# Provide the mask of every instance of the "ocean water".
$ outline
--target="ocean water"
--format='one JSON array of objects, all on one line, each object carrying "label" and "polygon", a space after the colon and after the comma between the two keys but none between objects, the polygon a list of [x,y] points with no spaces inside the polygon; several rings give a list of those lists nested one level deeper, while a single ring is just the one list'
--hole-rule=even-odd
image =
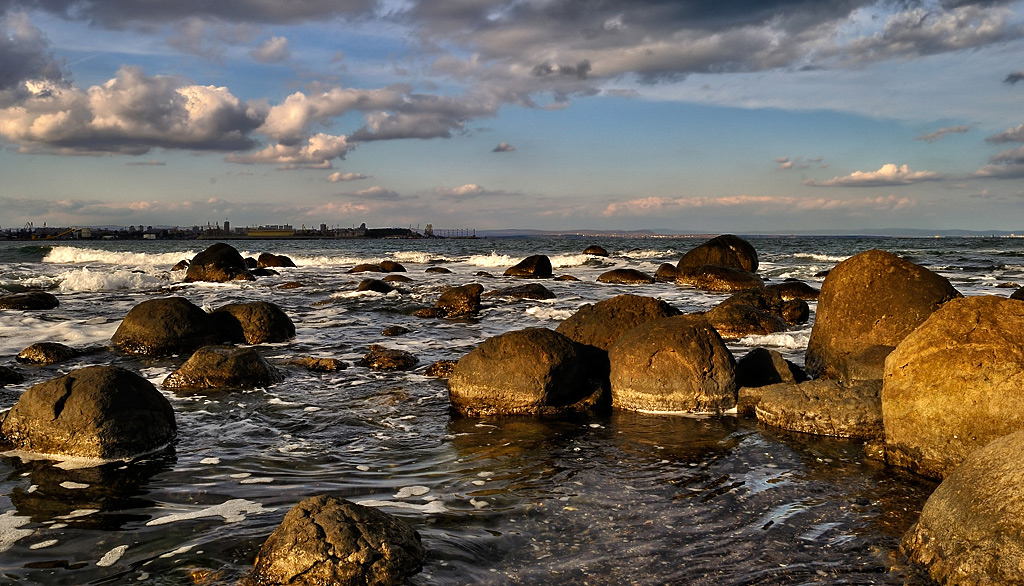
[{"label": "ocean water", "polygon": [[[698,418],[618,413],[588,419],[462,418],[449,413],[445,382],[421,374],[435,360],[459,358],[490,336],[525,327],[555,327],[581,305],[627,292],[658,297],[686,312],[706,310],[726,297],[664,283],[629,287],[596,283],[597,275],[612,268],[632,267],[652,274],[662,262],[674,262],[700,239],[533,239],[415,240],[233,241],[243,255],[288,254],[298,266],[251,283],[185,284],[169,268],[212,243],[192,241],[72,242],[0,242],[0,291],[46,287],[60,299],[60,308],[43,312],[0,311],[0,364],[14,365],[14,355],[32,343],[49,340],[96,351],[48,368],[17,365],[27,382],[0,389],[0,409],[7,409],[28,386],[85,365],[112,363],[137,371],[158,386],[187,356],[140,360],[103,350],[127,310],[147,298],[179,294],[208,309],[241,300],[266,300],[279,304],[297,325],[297,337],[290,343],[263,345],[259,350],[285,374],[285,382],[257,390],[184,397],[165,391],[176,412],[179,434],[172,449],[135,461],[92,466],[0,455],[0,584],[234,584],[250,570],[258,548],[292,505],[308,496],[329,492],[394,514],[416,527],[428,552],[427,562],[410,584],[929,584],[917,571],[903,564],[896,552],[900,536],[912,523],[935,483],[864,460],[862,443],[781,432],[735,416]],[[1024,239],[754,238],[764,276],[774,282],[793,277],[820,287],[820,273],[859,251],[880,247],[942,273],[965,295],[1010,295],[1009,283],[1024,284]],[[558,297],[549,301],[488,301],[475,319],[427,320],[408,315],[416,308],[432,305],[445,286],[479,282],[488,290],[523,283],[500,276],[507,266],[538,252],[550,256],[556,273],[574,275],[580,282],[543,281]],[[374,343],[410,351],[421,359],[415,371],[382,374],[356,366],[334,373],[313,373],[285,364],[293,356],[334,357],[354,364]],[[353,292],[360,279],[382,275],[345,273],[354,264],[389,259],[403,263],[413,281],[392,294]],[[737,359],[754,347],[773,347],[801,365],[811,324],[783,333],[728,341]],[[607,259],[581,254],[588,244],[601,244],[612,253]],[[404,337],[384,337],[380,331],[395,324],[410,328]],[[304,283],[299,289],[279,289],[288,280]],[[453,274],[424,273],[438,264]]]}]

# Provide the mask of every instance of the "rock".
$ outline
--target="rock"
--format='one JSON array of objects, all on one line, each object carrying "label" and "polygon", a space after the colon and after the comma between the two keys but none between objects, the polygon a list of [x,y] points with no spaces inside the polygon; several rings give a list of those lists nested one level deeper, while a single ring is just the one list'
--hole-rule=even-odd
[{"label": "rock", "polygon": [[230,346],[206,346],[199,349],[180,367],[166,377],[162,384],[164,388],[179,391],[199,391],[215,389],[248,389],[268,386],[283,381],[281,374],[272,366],[253,348],[241,348]]},{"label": "rock", "polygon": [[480,301],[483,290],[482,285],[474,283],[450,288],[444,291],[433,307],[438,310],[444,315],[450,317],[462,317],[474,314],[480,309]]},{"label": "rock", "polygon": [[220,341],[219,334],[214,327],[214,322],[207,313],[184,298],[178,297],[145,300],[131,309],[117,329],[111,339],[112,344],[121,351],[130,354],[146,356],[164,356],[192,351],[199,347]]},{"label": "rock", "polygon": [[246,262],[234,247],[224,243],[216,243],[198,254],[192,259],[188,267],[184,281],[189,282],[203,281],[214,282],[226,282],[236,280],[255,280]]},{"label": "rock", "polygon": [[282,284],[277,287],[280,289],[293,289],[300,288],[306,286],[301,282],[295,281],[291,281]]},{"label": "rock", "polygon": [[708,321],[718,332],[723,338],[739,338],[749,335],[764,335],[772,333],[785,331],[787,326],[784,320],[778,315],[744,304],[721,304],[705,313],[705,317]]},{"label": "rock", "polygon": [[545,300],[557,298],[555,294],[544,286],[538,283],[527,284],[509,287],[491,291],[482,295],[485,297],[498,297],[518,299],[524,299]]},{"label": "rock", "polygon": [[443,317],[446,315],[444,311],[437,308],[432,307],[430,308],[424,308],[418,309],[412,312],[411,315],[422,318],[438,318]]},{"label": "rock", "polygon": [[734,358],[714,328],[701,315],[682,315],[654,320],[640,324],[622,335],[608,350],[612,404],[616,408],[633,411],[668,412],[722,412],[735,407],[737,399]]},{"label": "rock", "polygon": [[331,496],[322,495],[303,500],[290,510],[279,527],[269,536],[260,549],[252,572],[243,583],[249,586],[392,586],[404,583],[406,578],[420,571],[425,555],[420,536],[409,525],[385,513]]},{"label": "rock", "polygon": [[59,302],[56,296],[46,292],[40,291],[31,291],[29,292],[12,294],[0,295],[0,310],[6,309],[25,310],[44,310],[53,309],[59,306]]},{"label": "rock", "polygon": [[679,272],[676,266],[670,263],[662,263],[657,270],[654,277],[657,282],[675,282],[678,276]]},{"label": "rock", "polygon": [[927,269],[880,250],[869,250],[840,262],[825,279],[818,302],[814,324],[806,352],[805,368],[812,377],[853,380],[851,365],[855,362],[859,370],[880,371],[885,354],[884,347],[894,347],[942,304],[960,295],[945,278]]},{"label": "rock", "polygon": [[548,278],[552,276],[552,267],[549,258],[544,255],[533,255],[524,259],[514,266],[509,268],[504,272],[504,276],[522,277],[531,278]]},{"label": "rock", "polygon": [[587,350],[563,335],[545,328],[528,328],[509,332],[488,339],[460,360],[448,380],[450,402],[454,409],[464,415],[553,415],[570,412],[587,412],[597,408],[603,394],[604,373],[596,373]]},{"label": "rock", "polygon": [[609,256],[608,251],[604,248],[598,245],[591,245],[586,248],[583,252],[583,254],[587,254],[597,256],[605,257]]},{"label": "rock", "polygon": [[425,273],[448,274],[452,274],[451,270],[445,267],[433,266],[434,267],[429,267],[424,271]]},{"label": "rock", "polygon": [[255,277],[261,277],[276,276],[280,274],[277,271],[267,268],[258,268],[250,270],[250,273]]},{"label": "rock", "polygon": [[783,320],[790,324],[806,324],[810,317],[810,308],[806,301],[802,299],[791,299],[783,302],[780,313]]},{"label": "rock", "polygon": [[411,278],[404,275],[393,274],[385,276],[382,280],[389,283],[404,283],[414,281]]},{"label": "rock", "polygon": [[0,366],[0,387],[2,387],[11,384],[18,384],[24,381],[24,376],[16,370],[5,366]]},{"label": "rock", "polygon": [[379,265],[384,272],[407,272],[405,267],[398,262],[389,260],[384,260]]},{"label": "rock", "polygon": [[680,315],[679,310],[656,298],[625,294],[593,304],[585,304],[571,316],[562,322],[555,331],[562,334],[579,343],[596,347],[607,351],[621,335],[640,324],[665,317]]},{"label": "rock", "polygon": [[231,304],[215,309],[211,316],[215,319],[222,332],[221,340],[250,344],[286,342],[294,338],[296,331],[293,322],[281,308],[274,303],[257,301]]},{"label": "rock", "polygon": [[561,275],[559,276],[554,278],[555,281],[579,281],[581,280],[576,277],[571,275]]},{"label": "rock", "polygon": [[363,279],[358,285],[356,289],[357,292],[367,291],[380,293],[382,294],[386,294],[396,290],[396,288],[388,283],[379,279]]},{"label": "rock", "polygon": [[258,259],[251,257],[244,257],[243,260],[246,267],[250,270],[258,268]]},{"label": "rock", "polygon": [[761,388],[761,397],[755,408],[758,421],[766,425],[803,433],[860,439],[875,439],[882,435],[882,416],[879,396],[881,381],[855,381],[848,386],[837,380],[820,379],[798,383],[784,382]]},{"label": "rock", "polygon": [[1024,565],[1024,471],[1019,462],[1024,449],[1024,432],[1019,431],[999,438],[973,452],[941,482],[924,505],[919,519],[903,537],[901,548],[911,562],[926,566],[929,576],[938,583],[970,586],[1021,585]]},{"label": "rock", "polygon": [[695,268],[710,265],[727,268],[739,269],[754,274],[758,268],[758,259],[756,251],[750,243],[741,238],[730,234],[726,234],[711,239],[687,252],[677,264],[677,268]]},{"label": "rock", "polygon": [[382,371],[407,370],[413,367],[418,363],[418,359],[412,354],[406,351],[386,348],[379,345],[372,345],[369,352],[357,363],[360,366]]},{"label": "rock", "polygon": [[287,256],[264,252],[257,258],[257,268],[280,267],[290,268],[296,266],[293,260]]},{"label": "rock", "polygon": [[424,375],[439,378],[449,378],[454,370],[458,362],[457,360],[440,360],[430,365],[424,372]]},{"label": "rock", "polygon": [[1018,300],[1024,300],[1024,287],[1022,287],[1011,294],[1009,298],[1011,299]]},{"label": "rock", "polygon": [[312,372],[334,372],[346,369],[349,365],[342,360],[330,358],[301,357],[292,360],[291,364],[303,367]]},{"label": "rock", "polygon": [[187,269],[190,263],[187,259],[183,259],[176,263],[171,269],[172,273],[173,272],[184,270],[188,270]]},{"label": "rock", "polygon": [[54,364],[68,360],[75,357],[79,354],[75,349],[63,344],[51,342],[42,342],[33,344],[23,350],[17,355],[16,360],[21,363],[44,365]]},{"label": "rock", "polygon": [[707,265],[696,267],[680,267],[675,281],[676,285],[690,286],[702,290],[716,292],[732,292],[756,288],[764,288],[764,281],[755,274],[739,269]]},{"label": "rock", "polygon": [[149,381],[130,371],[115,366],[90,366],[35,385],[23,393],[0,425],[0,432],[18,449],[45,454],[104,459],[130,458],[162,448],[175,438],[176,426],[173,410],[169,402]]},{"label": "rock", "polygon": [[739,387],[760,387],[780,383],[796,384],[808,380],[806,375],[800,367],[784,358],[779,351],[756,347],[736,362],[736,382]]},{"label": "rock", "polygon": [[384,329],[380,335],[392,337],[396,336],[400,336],[410,332],[410,329],[400,326],[391,326]]},{"label": "rock", "polygon": [[774,283],[765,286],[765,289],[778,292],[783,301],[796,300],[812,301],[817,300],[821,291],[801,281],[787,279],[787,280],[781,283]]},{"label": "rock", "polygon": [[378,264],[370,263],[362,263],[356,265],[347,271],[347,273],[374,272],[385,272],[382,267]]},{"label": "rock", "polygon": [[882,407],[885,423],[886,460],[892,464],[909,468],[923,475],[940,478],[948,474],[974,450],[1001,436],[1024,428],[1024,302],[993,296],[973,296],[949,301],[900,342],[885,361],[882,397]]},{"label": "rock", "polygon": [[486,271],[478,271],[473,275],[479,277],[491,278],[495,278],[494,275]]},{"label": "rock", "polygon": [[650,284],[655,282],[655,278],[638,270],[629,268],[617,268],[603,273],[597,277],[597,282],[620,284]]}]

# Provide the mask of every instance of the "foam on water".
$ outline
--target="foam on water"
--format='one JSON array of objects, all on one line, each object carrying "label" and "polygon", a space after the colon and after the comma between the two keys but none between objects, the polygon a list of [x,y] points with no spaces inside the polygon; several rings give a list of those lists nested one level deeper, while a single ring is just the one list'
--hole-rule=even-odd
[{"label": "foam on water", "polygon": [[580,266],[594,259],[594,256],[586,254],[564,254],[560,255],[553,255],[549,257],[549,259],[553,268],[562,268]]},{"label": "foam on water", "polygon": [[423,251],[396,251],[391,256],[394,260],[401,263],[408,263],[425,264],[431,262],[452,262],[457,259],[442,255]]},{"label": "foam on water", "polygon": [[56,278],[60,280],[59,291],[64,292],[97,291],[128,290],[139,290],[156,289],[167,284],[169,279],[156,277],[142,272],[119,269],[111,271],[96,271],[83,266],[83,268],[62,273]]},{"label": "foam on water", "polygon": [[522,261],[525,257],[516,257],[498,253],[493,251],[488,255],[471,255],[465,262],[470,265],[484,267],[510,267],[515,265]]},{"label": "foam on water", "polygon": [[31,518],[17,515],[15,511],[8,511],[0,516],[0,552],[6,552],[19,540],[32,535],[35,531],[21,528],[31,522]]},{"label": "foam on water", "polygon": [[810,335],[809,329],[800,331],[776,333],[764,335],[751,335],[743,337],[739,341],[740,345],[753,347],[769,347],[789,349],[797,349],[806,348]]},{"label": "foam on water", "polygon": [[147,521],[146,526],[154,526],[196,519],[212,517],[222,517],[225,521],[230,523],[244,521],[246,513],[253,514],[260,514],[273,511],[275,508],[264,508],[261,504],[243,499],[231,499],[223,503],[192,512],[172,514]]},{"label": "foam on water", "polygon": [[535,318],[547,321],[562,321],[572,316],[574,311],[546,306],[537,305],[526,308],[525,313]]},{"label": "foam on water", "polygon": [[190,259],[195,256],[196,252],[192,251],[157,253],[148,253],[115,251],[67,246],[55,246],[43,259],[43,263],[64,264],[89,263],[122,265],[127,266],[172,266],[183,259]]},{"label": "foam on water", "polygon": [[800,252],[792,254],[796,258],[808,258],[816,261],[825,262],[833,262],[838,263],[850,258],[849,256],[821,254],[815,253],[807,253]]}]

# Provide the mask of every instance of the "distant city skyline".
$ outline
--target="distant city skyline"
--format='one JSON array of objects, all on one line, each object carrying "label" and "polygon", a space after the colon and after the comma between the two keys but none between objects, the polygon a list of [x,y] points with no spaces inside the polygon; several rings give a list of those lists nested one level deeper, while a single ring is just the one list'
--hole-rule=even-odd
[{"label": "distant city skyline", "polygon": [[478,2],[405,0],[297,0],[285,3],[239,0],[205,3],[63,0],[0,0],[0,227],[49,226],[260,224],[466,227],[481,230],[659,230],[680,233],[764,233],[807,230],[944,229],[1024,231],[1024,1],[914,0],[899,3],[859,0],[688,1],[482,0]]}]

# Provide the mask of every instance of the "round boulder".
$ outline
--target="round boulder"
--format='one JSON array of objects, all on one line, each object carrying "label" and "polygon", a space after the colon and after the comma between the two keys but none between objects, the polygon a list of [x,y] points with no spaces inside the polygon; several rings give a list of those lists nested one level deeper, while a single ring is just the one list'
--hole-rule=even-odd
[{"label": "round boulder", "polygon": [[657,282],[674,282],[678,276],[679,272],[675,264],[668,263],[662,263],[656,271],[654,277]]},{"label": "round boulder", "polygon": [[363,279],[358,285],[356,289],[357,292],[374,292],[383,294],[387,294],[396,290],[396,288],[384,280],[378,279]]},{"label": "round boulder", "polygon": [[886,458],[890,463],[910,468],[924,475],[941,478],[962,462],[972,451],[1001,436],[1024,428],[1024,302],[995,296],[973,296],[949,301],[905,338],[886,359],[882,395],[882,407],[885,423]]},{"label": "round boulder", "polygon": [[538,283],[527,284],[509,287],[491,291],[484,294],[483,297],[498,297],[514,299],[523,299],[546,300],[556,298],[556,295],[546,287]]},{"label": "round boulder", "polygon": [[178,297],[145,300],[131,309],[117,329],[111,339],[114,346],[121,351],[130,354],[146,356],[163,356],[192,351],[199,347],[219,341],[219,335],[209,315],[200,308],[184,298]]},{"label": "round boulder", "polygon": [[41,365],[45,365],[54,364],[68,360],[78,355],[76,350],[66,345],[53,342],[41,342],[32,345],[24,349],[17,355],[16,360],[21,363]]},{"label": "round boulder", "polygon": [[362,263],[356,265],[347,271],[347,273],[374,272],[385,272],[383,268],[379,264],[369,263]]},{"label": "round boulder", "polygon": [[392,274],[384,277],[382,280],[388,283],[404,283],[414,281],[411,278],[404,275],[396,274]]},{"label": "round boulder", "polygon": [[59,302],[56,296],[46,292],[40,291],[31,291],[30,292],[2,295],[0,295],[0,310],[4,309],[27,310],[46,310],[55,308],[59,306]]},{"label": "round boulder", "polygon": [[347,586],[392,586],[404,583],[408,577],[419,571],[425,556],[420,537],[409,525],[383,512],[331,496],[323,495],[305,499],[290,510],[279,527],[271,534],[260,549],[252,572],[243,583],[252,586],[320,586],[324,585]]},{"label": "round boulder", "polygon": [[700,290],[715,292],[732,292],[764,287],[764,282],[759,276],[745,270],[711,265],[704,265],[697,267],[679,267],[675,281],[677,285],[693,287]]},{"label": "round boulder", "polygon": [[635,269],[627,268],[617,268],[603,273],[597,277],[597,282],[619,284],[650,284],[655,282],[654,277]]},{"label": "round boulder", "polygon": [[591,245],[586,248],[582,253],[596,256],[606,257],[609,255],[606,249],[598,245]]},{"label": "round boulder", "polygon": [[434,307],[443,315],[450,317],[461,317],[471,315],[479,311],[481,303],[481,296],[484,286],[474,283],[447,289],[436,302]]},{"label": "round boulder", "polygon": [[806,352],[806,366],[808,373],[815,377],[854,379],[853,367],[871,377],[880,378],[885,355],[944,303],[960,295],[945,278],[929,270],[881,250],[869,250],[842,261],[834,267],[824,281],[818,301],[815,320]]},{"label": "round boulder", "polygon": [[821,291],[801,281],[788,279],[780,283],[775,283],[765,286],[765,289],[778,292],[784,301],[797,300],[812,301],[817,300]]},{"label": "round boulder", "polygon": [[680,314],[679,310],[656,298],[625,294],[593,304],[585,304],[575,313],[560,324],[555,331],[562,334],[579,343],[597,347],[607,351],[621,335],[640,324],[653,320]]},{"label": "round boulder", "polygon": [[268,386],[283,380],[281,374],[272,366],[254,349],[229,346],[207,346],[197,350],[182,366],[166,377],[162,384],[164,388],[180,391],[198,391],[223,388],[246,389]]},{"label": "round boulder", "polygon": [[1021,287],[1012,293],[1009,297],[1010,299],[1019,300],[1024,300],[1024,287]]},{"label": "round boulder", "polygon": [[280,267],[296,267],[296,266],[293,260],[287,256],[263,252],[257,259],[257,268]]},{"label": "round boulder", "polygon": [[514,415],[544,415],[592,409],[601,398],[603,380],[594,380],[594,368],[585,348],[557,332],[544,328],[526,328],[489,338],[459,361],[448,380],[450,403],[457,412],[472,416],[501,414]]},{"label": "round boulder", "polygon": [[735,360],[717,332],[702,315],[681,315],[646,322],[626,332],[609,349],[611,395],[613,407],[633,411],[660,412],[723,412],[736,406],[737,392],[735,377]]},{"label": "round boulder", "polygon": [[678,269],[700,267],[706,265],[739,269],[752,273],[756,272],[758,268],[758,257],[755,249],[749,242],[735,235],[728,234],[718,236],[688,251],[677,264]]},{"label": "round boulder", "polygon": [[169,402],[149,381],[130,371],[115,366],[90,366],[35,385],[25,391],[0,424],[0,433],[18,449],[45,454],[104,459],[119,459],[132,457],[162,448],[172,441],[176,433],[174,413]]},{"label": "round boulder", "polygon": [[378,345],[371,345],[370,350],[356,365],[370,368],[374,370],[384,371],[407,370],[415,366],[418,362],[418,358],[409,352],[397,349],[391,349]]},{"label": "round boulder", "polygon": [[224,333],[222,340],[250,344],[285,342],[293,338],[296,332],[294,324],[284,311],[274,303],[258,301],[231,304],[218,308],[211,315],[219,321]]},{"label": "round boulder", "polygon": [[401,264],[395,261],[385,260],[380,263],[379,265],[384,272],[407,272],[405,267]]},{"label": "round boulder", "polygon": [[706,312],[705,316],[709,323],[725,338],[740,338],[750,335],[763,335],[785,331],[787,326],[781,316],[757,308],[746,304],[721,304]]},{"label": "round boulder", "polygon": [[443,274],[451,274],[454,272],[449,269],[445,267],[436,266],[432,266],[425,269],[424,273]]},{"label": "round boulder", "polygon": [[192,259],[186,271],[185,282],[205,281],[210,282],[226,282],[236,280],[255,280],[244,259],[235,248],[225,243],[216,243],[198,254]]},{"label": "round boulder", "polygon": [[553,274],[550,259],[545,255],[534,255],[526,258],[521,261],[514,266],[509,268],[504,272],[504,276],[535,278],[550,278]]}]

